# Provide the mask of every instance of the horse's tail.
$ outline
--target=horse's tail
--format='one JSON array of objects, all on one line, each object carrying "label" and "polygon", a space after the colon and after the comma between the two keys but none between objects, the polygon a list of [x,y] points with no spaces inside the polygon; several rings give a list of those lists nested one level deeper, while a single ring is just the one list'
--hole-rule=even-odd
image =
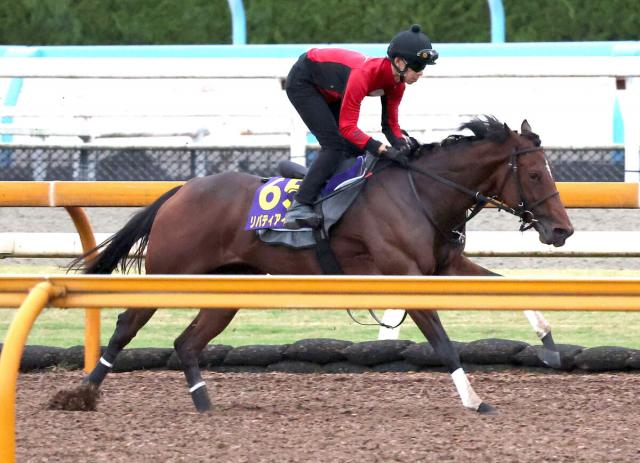
[{"label": "horse's tail", "polygon": [[[135,214],[122,229],[93,249],[71,262],[69,270],[82,270],[86,274],[110,274],[120,265],[121,273],[126,273],[135,263],[140,273],[144,254],[154,220],[160,207],[182,187],[178,186],[166,192],[146,208]],[[100,253],[85,265],[85,258],[97,252]],[[129,256],[131,250],[138,240],[139,244],[133,254]]]}]

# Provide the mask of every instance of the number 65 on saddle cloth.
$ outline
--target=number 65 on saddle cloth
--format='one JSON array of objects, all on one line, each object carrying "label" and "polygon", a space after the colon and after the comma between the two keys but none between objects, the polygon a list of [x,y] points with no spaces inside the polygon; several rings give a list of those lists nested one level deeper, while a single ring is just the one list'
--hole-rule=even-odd
[{"label": "number 65 on saddle cloth", "polygon": [[[266,178],[266,183],[256,190],[247,219],[245,230],[274,230],[291,233],[296,231],[284,229],[284,216],[303,180],[281,177]],[[356,197],[360,188],[347,188],[357,182],[363,183],[366,173],[370,171],[375,161],[374,156],[360,156],[354,159],[347,160],[348,166],[343,165],[341,170],[329,180],[321,193],[319,201],[325,218],[324,225],[327,233],[330,226],[337,222]],[[341,190],[352,189],[355,194],[336,194]],[[336,213],[335,209],[339,209],[339,215],[335,217]],[[301,229],[306,232],[311,229]]]}]

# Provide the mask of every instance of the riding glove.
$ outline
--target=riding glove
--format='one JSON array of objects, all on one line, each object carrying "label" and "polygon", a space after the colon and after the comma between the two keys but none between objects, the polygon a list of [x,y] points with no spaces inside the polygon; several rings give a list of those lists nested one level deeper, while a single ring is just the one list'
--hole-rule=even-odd
[{"label": "riding glove", "polygon": [[410,145],[411,151],[412,152],[420,148],[421,144],[413,137],[408,134],[405,130],[401,130],[404,136],[404,141]]},{"label": "riding glove", "polygon": [[389,147],[381,154],[385,157],[405,167],[409,164],[409,160],[410,146],[406,145],[399,149],[393,147]]},{"label": "riding glove", "polygon": [[401,152],[406,151],[408,155],[409,154],[411,153],[412,149],[411,150],[412,147],[410,142],[407,138],[403,137],[396,142],[392,146],[396,149]]}]

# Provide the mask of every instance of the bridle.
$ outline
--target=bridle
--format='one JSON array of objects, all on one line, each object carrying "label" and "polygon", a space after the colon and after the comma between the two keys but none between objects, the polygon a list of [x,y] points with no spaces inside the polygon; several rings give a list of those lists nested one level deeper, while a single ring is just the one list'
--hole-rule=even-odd
[{"label": "bridle", "polygon": [[499,194],[501,196],[507,181],[511,174],[514,175],[519,197],[519,204],[514,208],[512,213],[521,219],[520,231],[525,231],[531,228],[538,221],[535,217],[533,210],[538,206],[542,204],[552,197],[559,195],[559,191],[555,190],[547,195],[531,203],[528,202],[524,194],[521,180],[518,174],[518,166],[517,162],[520,155],[538,151],[544,149],[541,147],[532,147],[514,151],[511,155],[509,166],[510,167],[509,174],[506,176]]},{"label": "bridle", "polygon": [[[419,205],[422,212],[433,226],[450,242],[462,245],[465,241],[464,226],[489,203],[497,208],[519,218],[521,223],[519,230],[524,231],[533,227],[539,221],[535,218],[534,209],[551,198],[560,194],[557,190],[531,203],[525,198],[521,180],[518,174],[518,160],[521,155],[543,150],[541,146],[513,150],[508,164],[510,168],[508,174],[506,175],[498,196],[488,197],[478,191],[474,191],[441,176],[410,165],[406,166],[410,186],[414,196]],[[452,228],[448,233],[442,230],[420,199],[413,176],[413,172],[429,177],[474,199],[475,203],[470,212],[462,222]],[[499,199],[511,174],[514,174],[519,198],[516,206],[510,206],[503,201]]]},{"label": "bridle", "polygon": [[[520,231],[528,230],[538,221],[535,217],[533,210],[538,206],[560,193],[556,190],[542,198],[531,203],[526,200],[518,172],[518,160],[521,155],[543,150],[542,146],[520,149],[515,149],[510,156],[509,171],[505,177],[498,196],[488,197],[478,191],[474,191],[439,175],[418,168],[410,165],[404,166],[407,170],[410,186],[414,196],[423,214],[445,239],[454,245],[464,245],[466,238],[464,232],[464,226],[488,204],[492,204],[497,208],[520,218]],[[455,226],[447,234],[437,223],[420,199],[413,176],[414,172],[426,176],[462,193],[474,199],[475,203],[470,212],[461,223]],[[513,207],[496,198],[501,196],[507,182],[512,173],[515,177],[519,198],[518,205]],[[373,310],[368,311],[376,323],[364,323],[357,320],[348,308],[347,310],[349,315],[356,324],[365,325],[381,326],[390,329],[396,329],[406,320],[407,310],[403,315],[402,319],[394,326],[390,326],[378,318]],[[370,172],[358,181],[351,184],[353,186],[365,181],[374,173]],[[319,201],[323,201],[338,192],[334,193],[325,197]],[[390,162],[377,171],[387,168],[391,163]]]}]

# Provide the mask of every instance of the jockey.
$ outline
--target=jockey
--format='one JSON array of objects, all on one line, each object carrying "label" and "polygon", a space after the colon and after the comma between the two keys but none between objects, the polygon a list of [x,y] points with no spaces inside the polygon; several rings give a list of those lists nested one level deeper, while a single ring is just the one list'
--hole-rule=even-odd
[{"label": "jockey", "polygon": [[[387,58],[371,58],[354,51],[336,48],[312,49],[300,56],[288,75],[285,88],[288,97],[306,125],[319,141],[321,148],[284,218],[286,229],[295,229],[319,226],[321,218],[313,209],[312,205],[325,183],[334,173],[343,160],[355,153],[368,152],[386,157],[403,165],[407,164],[411,145],[398,124],[398,108],[403,96],[406,84],[413,84],[420,78],[426,65],[434,64],[439,54],[432,48],[430,40],[421,30],[420,25],[413,25],[410,29],[399,33],[393,38],[387,50]],[[380,96],[382,107],[382,131],[391,145],[387,146],[360,130],[357,125],[362,101],[367,96]]]}]

